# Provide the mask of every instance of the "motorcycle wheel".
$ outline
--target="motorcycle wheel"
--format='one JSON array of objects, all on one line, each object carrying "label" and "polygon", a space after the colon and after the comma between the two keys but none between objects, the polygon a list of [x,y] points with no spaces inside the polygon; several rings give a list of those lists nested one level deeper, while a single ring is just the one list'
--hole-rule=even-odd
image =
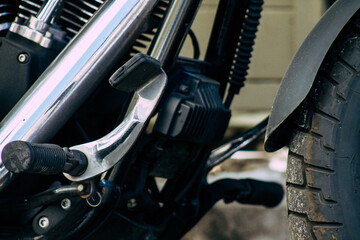
[{"label": "motorcycle wheel", "polygon": [[360,16],[358,12],[340,34],[326,56],[318,73],[313,88],[294,116],[294,129],[289,148],[288,164],[286,178],[287,201],[290,237],[295,240],[310,239],[359,239],[360,233]]}]

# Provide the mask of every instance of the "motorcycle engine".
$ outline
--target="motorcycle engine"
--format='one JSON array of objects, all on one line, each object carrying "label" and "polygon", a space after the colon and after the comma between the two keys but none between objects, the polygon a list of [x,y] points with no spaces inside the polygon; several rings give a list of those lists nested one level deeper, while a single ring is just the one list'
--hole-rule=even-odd
[{"label": "motorcycle engine", "polygon": [[[67,1],[59,0],[55,1],[37,0],[0,0],[0,72],[2,73],[0,77],[0,118],[4,117],[24,94],[39,76],[66,45],[79,31],[88,21],[104,2],[103,0],[79,0]],[[45,22],[46,28],[42,29],[44,24]],[[8,90],[13,88],[13,92]]]}]

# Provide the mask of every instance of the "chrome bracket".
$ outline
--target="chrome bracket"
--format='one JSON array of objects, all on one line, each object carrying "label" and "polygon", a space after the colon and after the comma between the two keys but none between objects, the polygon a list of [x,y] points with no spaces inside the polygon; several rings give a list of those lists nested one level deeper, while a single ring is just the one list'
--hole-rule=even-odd
[{"label": "chrome bracket", "polygon": [[65,177],[72,181],[76,182],[85,180],[100,174],[108,170],[124,158],[126,154],[135,143],[149,120],[152,116],[157,105],[164,91],[168,77],[162,69],[158,74],[153,77],[145,86],[135,92],[127,114],[125,118],[119,126],[105,136],[95,141],[71,147],[70,150],[78,150],[84,153],[88,159],[88,166],[86,170],[82,175],[75,177],[68,174],[64,173]]}]

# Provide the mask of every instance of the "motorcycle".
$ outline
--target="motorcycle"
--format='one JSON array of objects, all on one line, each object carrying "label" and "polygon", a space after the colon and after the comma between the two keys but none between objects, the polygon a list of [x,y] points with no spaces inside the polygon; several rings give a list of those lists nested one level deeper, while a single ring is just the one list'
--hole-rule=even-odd
[{"label": "motorcycle", "polygon": [[[244,85],[263,4],[262,0],[224,0],[219,3],[205,60],[199,60],[199,46],[190,26],[200,5],[201,0],[73,0],[2,0],[0,6],[1,11],[0,22],[0,95],[1,103],[0,144],[1,156],[0,179],[1,239],[179,239],[196,224],[218,200],[275,207],[282,200],[283,190],[280,184],[249,179],[222,179],[210,184],[205,179],[210,170],[264,134],[267,125],[266,149],[272,151],[290,143],[287,193],[291,233],[294,239],[326,238],[330,236],[349,239],[356,235],[356,217],[349,212],[357,209],[357,200],[358,165],[352,152],[343,158],[353,163],[340,167],[332,159],[333,144],[342,151],[349,141],[339,141],[337,134],[349,136],[353,125],[346,127],[338,125],[343,118],[355,124],[356,120],[340,103],[347,103],[348,81],[357,71],[356,53],[357,13],[360,2],[340,0],[330,9],[300,48],[283,81],[269,121],[265,120],[238,138],[219,147],[231,116],[230,106],[233,98]],[[194,48],[194,59],[178,57],[186,35],[191,38]],[[333,78],[323,79],[330,69],[337,69]],[[331,94],[336,82],[340,87],[336,96]],[[347,150],[354,151],[355,136]],[[326,112],[318,106],[335,110],[334,114]],[[328,105],[324,96],[327,92],[332,99]],[[343,204],[353,204],[352,208],[346,209]],[[322,151],[315,150],[315,146],[322,146]],[[317,70],[322,73],[315,78]]]},{"label": "motorcycle", "polygon": [[[1,163],[0,176],[0,227],[0,239],[179,239],[219,200],[262,205],[275,207],[283,198],[283,190],[280,184],[246,179],[223,179],[210,184],[205,181],[208,172],[234,152],[264,133],[266,122],[230,143],[229,147],[213,150],[221,141],[231,116],[230,103],[245,79],[247,65],[260,16],[262,1],[224,1],[220,3],[206,61],[198,60],[198,46],[195,34],[191,30],[191,24],[200,5],[201,0],[106,0],[79,0],[75,1],[57,0],[27,0],[5,1],[0,3],[1,13],[0,77],[2,106],[0,112],[2,118],[0,134]],[[187,34],[194,43],[194,59],[180,58],[178,54]],[[230,71],[233,71],[230,90],[224,105],[223,100]],[[245,57],[233,56],[244,53]],[[232,68],[235,63],[242,67]]]}]

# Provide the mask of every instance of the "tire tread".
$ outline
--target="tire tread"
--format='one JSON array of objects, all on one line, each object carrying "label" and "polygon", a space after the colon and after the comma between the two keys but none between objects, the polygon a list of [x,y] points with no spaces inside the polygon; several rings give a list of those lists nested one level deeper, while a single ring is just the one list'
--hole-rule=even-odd
[{"label": "tire tread", "polygon": [[[319,72],[310,94],[299,109],[294,121],[295,126],[289,148],[288,165],[286,177],[286,187],[290,237],[295,240],[310,239],[346,239],[346,232],[343,225],[342,204],[338,202],[337,195],[331,186],[337,176],[334,166],[336,145],[336,136],[342,121],[343,112],[346,108],[347,102],[351,93],[351,87],[360,71],[360,36],[359,32],[360,24],[359,17],[353,17],[350,27],[346,27],[329,52]],[[344,43],[344,39],[349,40]]]}]

